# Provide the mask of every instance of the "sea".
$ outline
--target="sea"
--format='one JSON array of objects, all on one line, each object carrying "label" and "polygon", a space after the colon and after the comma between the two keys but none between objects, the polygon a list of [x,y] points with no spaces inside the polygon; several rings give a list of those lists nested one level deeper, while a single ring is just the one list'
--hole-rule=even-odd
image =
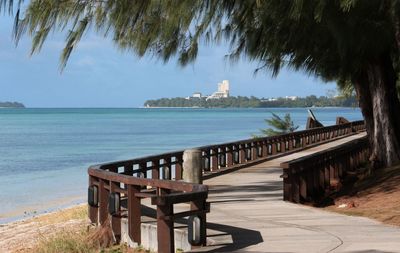
[{"label": "sea", "polygon": [[[251,138],[252,134],[258,134],[260,129],[269,127],[265,121],[275,113],[283,117],[288,112],[299,129],[304,129],[308,115],[307,108],[208,109],[200,108],[131,108],[117,109],[113,108],[61,109],[37,109],[33,108],[15,109],[0,108],[0,224],[22,219],[81,203],[86,201],[88,177],[86,172],[89,165],[144,156],[164,152]],[[363,119],[359,108],[312,108],[317,119],[324,125],[333,125],[337,116],[342,116],[352,121]]]}]

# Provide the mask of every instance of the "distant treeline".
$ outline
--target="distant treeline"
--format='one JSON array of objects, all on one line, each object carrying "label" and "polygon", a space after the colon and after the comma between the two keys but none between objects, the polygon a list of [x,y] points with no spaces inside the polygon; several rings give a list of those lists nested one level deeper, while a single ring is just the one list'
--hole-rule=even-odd
[{"label": "distant treeline", "polygon": [[332,98],[324,96],[317,97],[314,95],[313,95],[302,98],[297,98],[296,100],[292,100],[284,98],[277,98],[276,100],[272,101],[262,98],[257,98],[253,96],[247,97],[242,96],[216,99],[210,99],[206,102],[206,98],[192,98],[188,99],[179,97],[175,98],[163,98],[155,100],[149,100],[144,103],[144,106],[149,107],[190,107],[219,108],[237,107],[248,108],[286,107],[313,107],[311,106],[320,107],[354,107],[358,106],[357,102],[355,97],[332,97]]},{"label": "distant treeline", "polygon": [[0,102],[0,109],[1,107],[6,108],[22,108],[26,107],[21,103],[17,102]]}]

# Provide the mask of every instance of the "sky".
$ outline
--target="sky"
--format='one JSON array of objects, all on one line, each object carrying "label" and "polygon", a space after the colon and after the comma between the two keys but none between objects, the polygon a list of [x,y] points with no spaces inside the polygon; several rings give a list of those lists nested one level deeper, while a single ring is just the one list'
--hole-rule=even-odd
[{"label": "sky", "polygon": [[151,57],[139,58],[132,53],[120,51],[115,47],[110,39],[97,35],[92,31],[88,31],[72,54],[64,71],[60,72],[59,59],[64,43],[65,34],[54,33],[49,36],[41,51],[37,54],[30,56],[31,39],[25,36],[16,47],[11,38],[12,28],[12,18],[1,14],[0,21],[0,101],[16,101],[24,103],[28,107],[72,108],[97,107],[142,107],[146,100],[167,97],[184,97],[189,96],[194,92],[201,92],[209,95],[217,89],[217,84],[223,80],[230,80],[230,93],[234,96],[248,96],[265,97],[321,95],[326,95],[327,90],[336,88],[336,84],[326,82],[304,73],[283,69],[276,78],[272,78],[270,72],[262,71],[254,75],[257,64],[243,59],[233,65],[224,56],[230,51],[227,45],[200,47],[199,54],[195,63],[184,67],[179,66],[176,61],[172,60],[165,64],[159,60]]}]

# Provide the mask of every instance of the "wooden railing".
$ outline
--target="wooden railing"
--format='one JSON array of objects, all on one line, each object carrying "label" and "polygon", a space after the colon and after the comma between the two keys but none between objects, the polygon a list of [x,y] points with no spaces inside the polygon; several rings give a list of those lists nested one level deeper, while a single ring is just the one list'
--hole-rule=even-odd
[{"label": "wooden railing", "polygon": [[336,147],[332,148],[281,164],[282,169],[283,167],[284,200],[296,203],[302,203],[307,202],[316,203],[320,201],[329,194],[340,189],[343,180],[346,175],[357,168],[363,163],[367,161],[369,156],[369,145],[367,137],[351,141]]},{"label": "wooden railing", "polygon": [[292,133],[268,137],[256,138],[245,140],[202,147],[197,148],[203,151],[204,171],[203,175],[206,176],[210,173],[234,167],[246,165],[292,152],[329,141],[333,139],[353,134],[356,132],[365,130],[364,121],[356,121],[348,123],[294,132]]},{"label": "wooden railing", "polygon": [[[121,238],[121,218],[127,218],[128,230],[128,234],[131,240],[141,245],[141,199],[146,198],[151,198],[151,204],[157,206],[157,230],[158,252],[175,252],[174,239],[174,219],[190,216],[196,217],[199,222],[198,238],[191,241],[192,245],[205,245],[206,239],[206,213],[209,212],[209,206],[206,202],[208,191],[208,186],[168,180],[140,178],[132,175],[138,173],[142,173],[143,169],[135,170],[132,166],[132,162],[116,162],[118,163],[93,166],[88,169],[89,177],[89,217],[92,223],[97,224],[103,224],[111,219],[111,223],[113,234],[118,242]],[[190,211],[175,213],[173,206],[179,203],[190,203]],[[150,167],[152,172],[155,171],[154,167]]]},{"label": "wooden railing", "polygon": [[[112,229],[117,240],[121,235],[121,218],[128,218],[129,236],[136,243],[141,243],[140,232],[141,213],[140,208],[141,198],[151,198],[153,204],[157,206],[158,252],[173,252],[174,244],[173,235],[174,219],[188,216],[197,217],[200,222],[200,237],[194,241],[190,239],[191,245],[204,245],[206,241],[206,214],[209,210],[209,206],[206,201],[208,191],[206,186],[182,182],[183,151],[177,151],[168,153],[92,166],[88,169],[89,179],[89,215],[92,222],[96,224],[103,224],[107,219],[111,219]],[[229,169],[248,165],[265,160],[356,133],[365,129],[363,120],[348,123],[312,129],[270,137],[257,138],[196,148],[202,151],[203,163],[203,178],[220,171],[229,171]],[[190,203],[190,211],[178,213],[174,213],[173,204],[184,202]]]}]

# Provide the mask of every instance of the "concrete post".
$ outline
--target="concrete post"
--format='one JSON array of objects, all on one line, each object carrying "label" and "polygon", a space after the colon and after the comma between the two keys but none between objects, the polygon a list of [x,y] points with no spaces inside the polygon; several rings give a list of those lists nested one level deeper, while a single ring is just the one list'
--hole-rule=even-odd
[{"label": "concrete post", "polygon": [[202,151],[197,149],[192,149],[188,150],[185,150],[183,154],[183,180],[186,182],[193,183],[202,184],[202,155]]}]

